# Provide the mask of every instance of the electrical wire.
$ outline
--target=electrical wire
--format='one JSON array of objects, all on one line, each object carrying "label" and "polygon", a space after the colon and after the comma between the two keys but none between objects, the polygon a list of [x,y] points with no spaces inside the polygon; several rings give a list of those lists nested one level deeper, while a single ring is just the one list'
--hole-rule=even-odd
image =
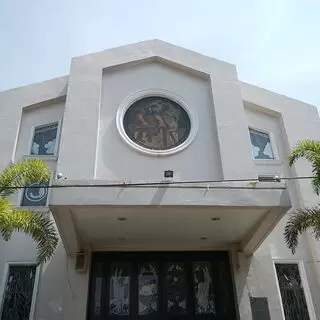
[{"label": "electrical wire", "polygon": [[[179,188],[206,188],[208,187],[213,188],[240,189],[246,187],[232,186],[184,186],[182,185],[199,184],[219,183],[238,182],[249,182],[256,183],[260,182],[258,178],[244,178],[242,179],[231,179],[209,180],[199,180],[177,181],[172,181],[168,180],[155,182],[139,182],[133,183],[129,181],[125,181],[116,183],[104,184],[83,184],[61,185],[42,185],[20,186],[0,186],[0,189],[6,190],[9,189],[37,189],[43,187],[50,189],[59,188],[88,188],[111,187],[146,187],[173,186],[178,185]],[[313,176],[300,176],[296,177],[277,177],[274,182],[286,181],[293,180],[298,180],[313,179]],[[270,176],[270,181],[262,181],[265,182],[272,182],[272,176]],[[265,189],[275,189],[273,188],[267,187]],[[263,189],[265,188],[258,188]]]}]

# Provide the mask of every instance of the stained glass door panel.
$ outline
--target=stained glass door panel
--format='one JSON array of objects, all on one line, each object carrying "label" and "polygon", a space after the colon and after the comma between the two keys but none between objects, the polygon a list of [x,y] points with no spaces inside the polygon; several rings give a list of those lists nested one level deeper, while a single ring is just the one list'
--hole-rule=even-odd
[{"label": "stained glass door panel", "polygon": [[157,264],[153,263],[144,263],[139,266],[139,280],[138,278],[139,286],[139,295],[138,293],[139,298],[138,315],[150,315],[158,312],[159,296],[159,283],[158,268]]},{"label": "stained glass door panel", "polygon": [[166,265],[166,288],[167,312],[170,314],[185,314],[188,312],[187,305],[188,295],[187,297],[188,289],[186,279],[186,275],[185,264],[181,263],[170,263]]},{"label": "stained glass door panel", "polygon": [[93,253],[91,283],[88,320],[199,320],[231,320],[236,319],[231,278],[227,253],[190,253],[169,252],[164,253]]},{"label": "stained glass door panel", "polygon": [[131,276],[130,278],[131,271],[131,267],[130,263],[125,263],[122,262],[118,263],[113,263],[111,266],[110,279],[110,283],[109,314],[119,316],[129,315],[130,299],[130,284]]},{"label": "stained glass door panel", "polygon": [[196,314],[200,315],[205,314],[215,314],[215,309],[213,291],[212,275],[211,266],[209,262],[198,262],[193,264],[193,281],[194,285],[195,305]]}]

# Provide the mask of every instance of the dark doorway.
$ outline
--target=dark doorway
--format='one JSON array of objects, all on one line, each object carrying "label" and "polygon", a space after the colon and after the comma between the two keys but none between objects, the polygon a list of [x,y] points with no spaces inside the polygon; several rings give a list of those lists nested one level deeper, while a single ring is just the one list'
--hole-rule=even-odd
[{"label": "dark doorway", "polygon": [[235,305],[228,252],[167,252],[111,253],[101,252],[92,254],[92,264],[89,297],[88,320],[181,320],[191,320],[236,319]]}]

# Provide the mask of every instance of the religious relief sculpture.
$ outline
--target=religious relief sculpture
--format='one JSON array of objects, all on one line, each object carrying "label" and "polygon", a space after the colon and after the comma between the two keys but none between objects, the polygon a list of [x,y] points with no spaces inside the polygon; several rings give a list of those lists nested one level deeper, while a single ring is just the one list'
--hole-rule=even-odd
[{"label": "religious relief sculpture", "polygon": [[193,268],[194,278],[194,285],[196,301],[196,314],[210,314],[214,313],[213,291],[212,284],[212,279],[210,273],[210,267],[209,263],[203,262],[195,263]]},{"label": "religious relief sculpture", "polygon": [[172,314],[183,314],[187,313],[187,289],[185,269],[183,264],[174,263],[169,265],[168,264],[166,277],[167,293],[168,306],[167,308],[168,312]]},{"label": "religious relief sculpture", "polygon": [[128,265],[114,264],[112,270],[112,274],[110,278],[110,314],[119,315],[129,315],[129,307],[130,285],[130,281],[129,270]]},{"label": "religious relief sculpture", "polygon": [[145,263],[140,266],[139,275],[139,315],[143,315],[152,314],[158,311],[158,273],[155,265],[151,263]]},{"label": "religious relief sculpture", "polygon": [[137,101],[132,105],[129,108],[125,114],[123,121],[123,125],[126,133],[131,140],[139,145],[148,149],[157,150],[169,150],[181,144],[187,139],[190,132],[190,119],[186,111],[177,103],[166,98],[160,97],[148,97]]}]

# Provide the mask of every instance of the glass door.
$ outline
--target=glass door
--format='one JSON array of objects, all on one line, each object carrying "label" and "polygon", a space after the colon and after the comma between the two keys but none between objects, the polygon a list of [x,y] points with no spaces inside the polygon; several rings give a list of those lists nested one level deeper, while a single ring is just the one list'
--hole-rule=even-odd
[{"label": "glass door", "polygon": [[97,253],[93,254],[88,314],[88,320],[109,319],[107,320],[132,320],[190,320],[235,319],[235,311],[229,263],[227,253],[211,253]]}]

